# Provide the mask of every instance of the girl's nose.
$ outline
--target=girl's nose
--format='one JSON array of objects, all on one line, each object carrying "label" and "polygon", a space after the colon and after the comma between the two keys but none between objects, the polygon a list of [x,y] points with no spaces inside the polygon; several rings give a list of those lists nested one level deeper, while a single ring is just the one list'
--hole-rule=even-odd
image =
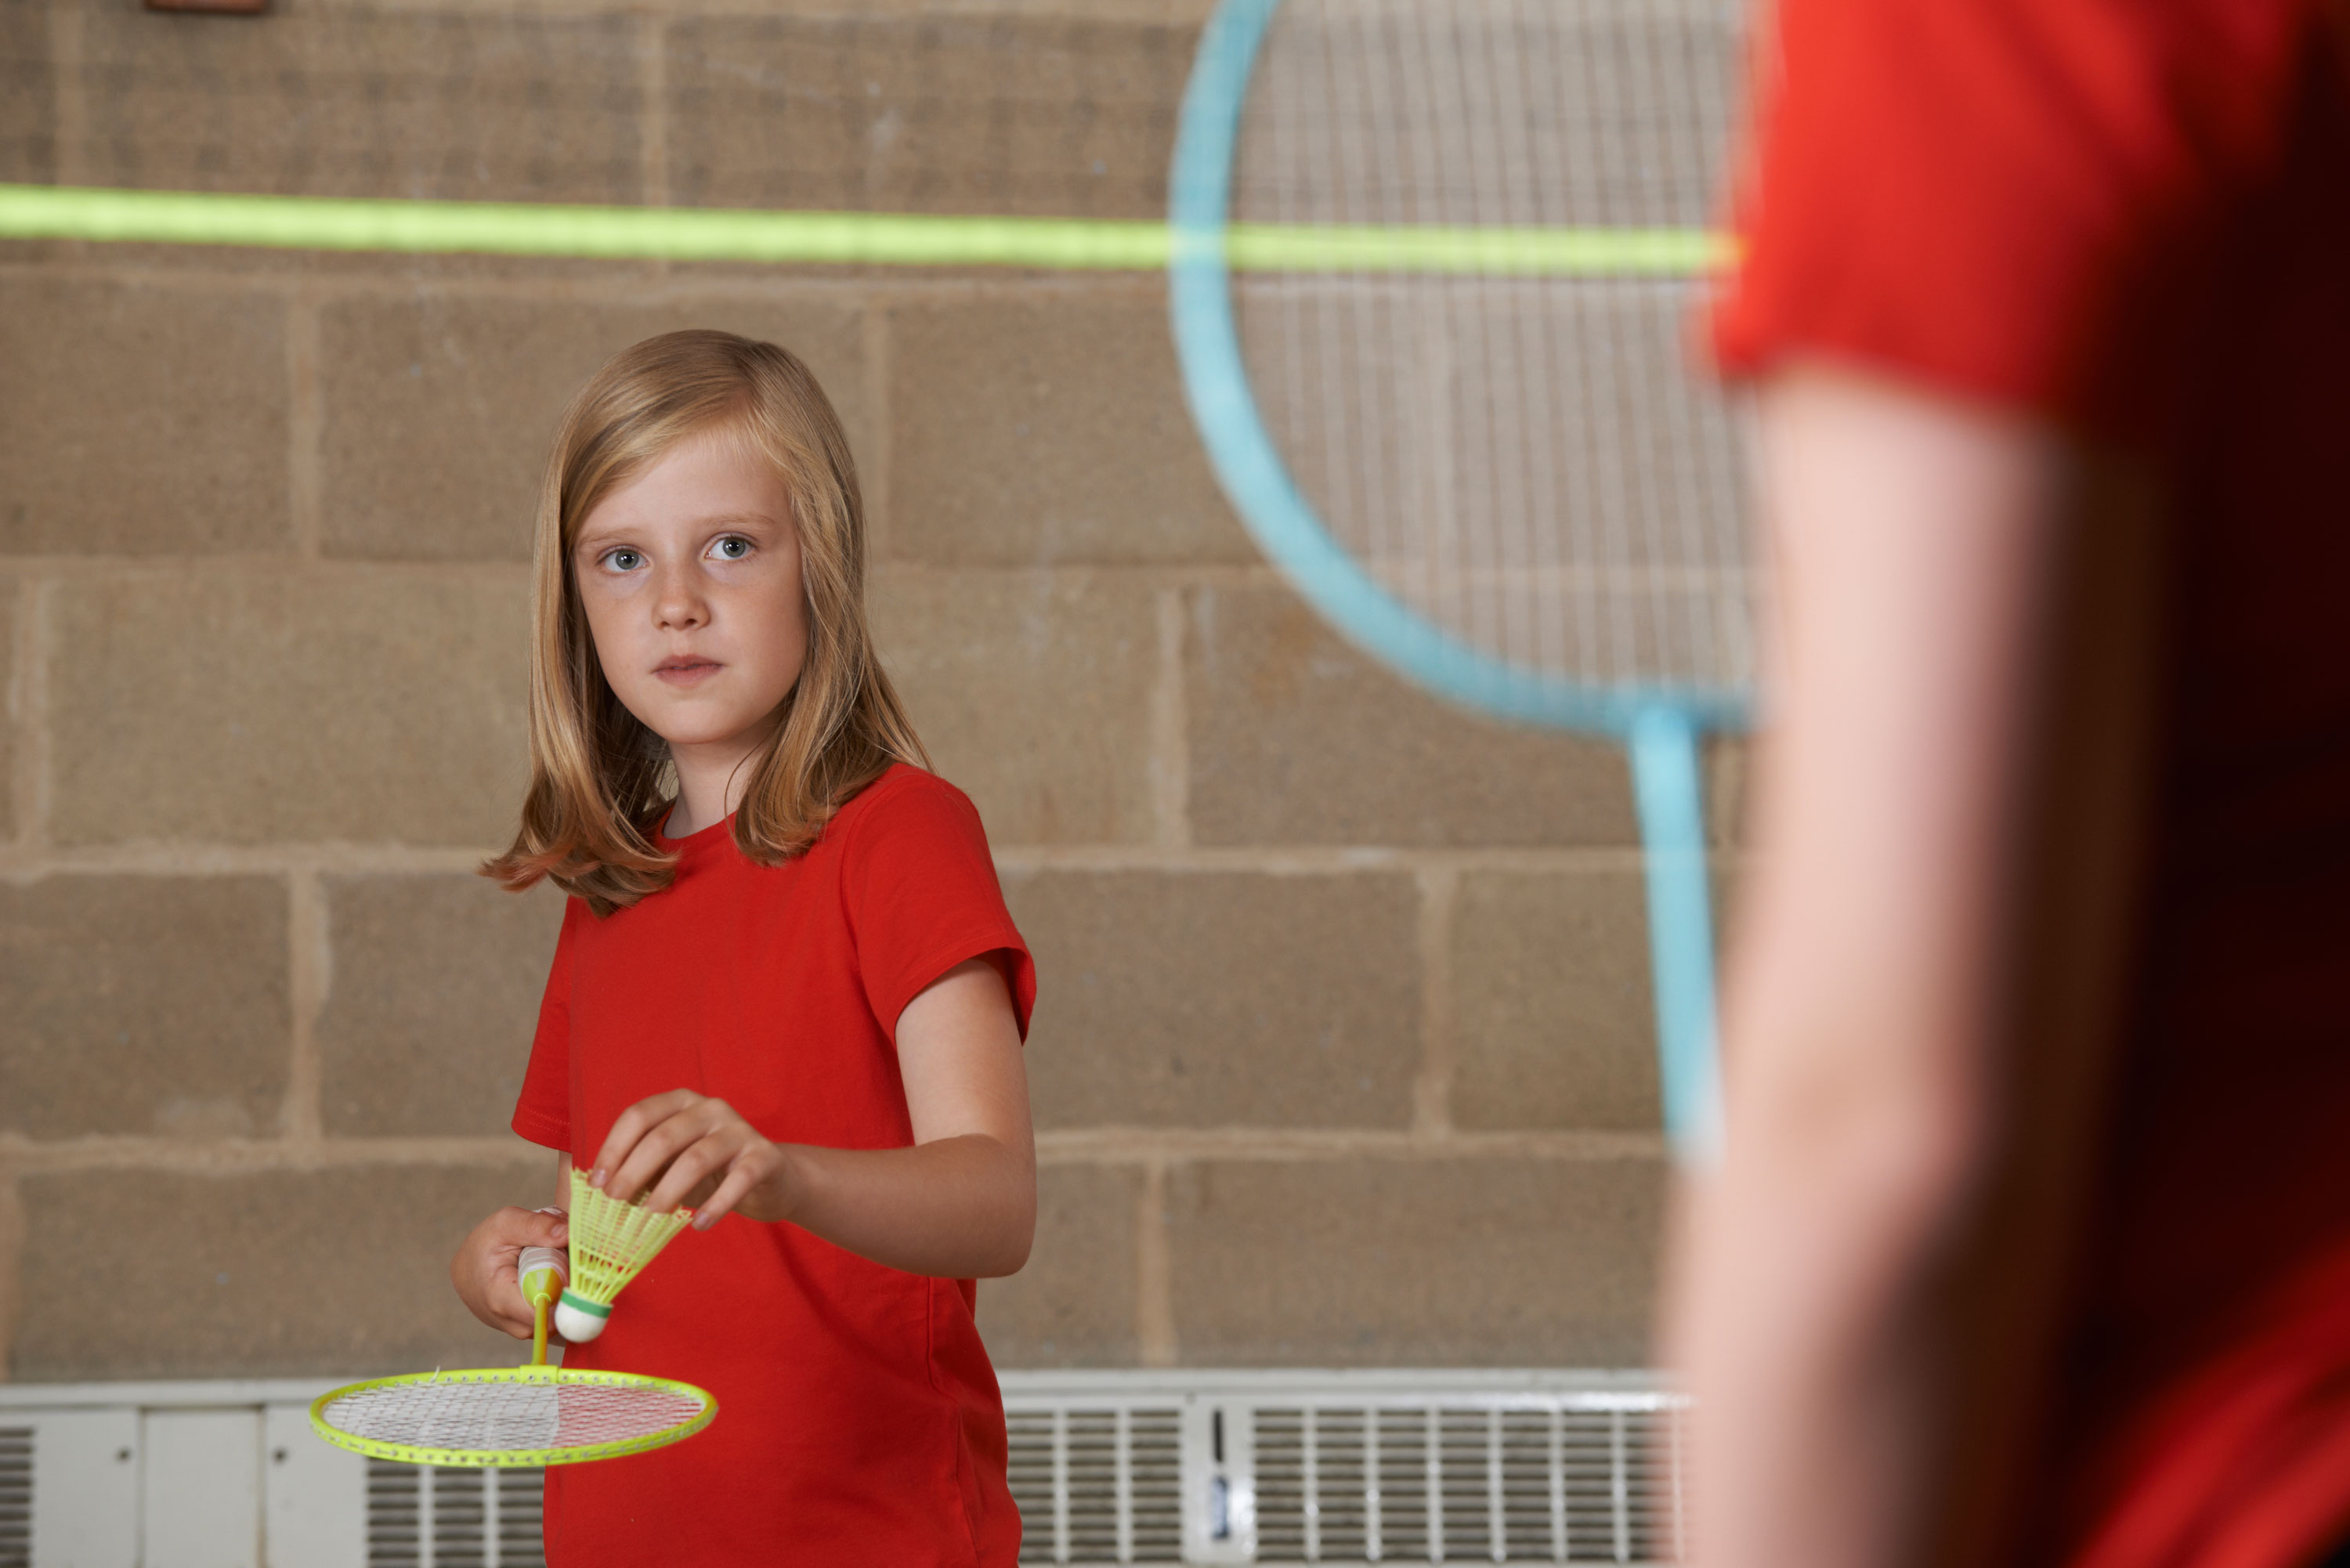
[{"label": "girl's nose", "polygon": [[691,629],[706,623],[708,617],[707,604],[688,572],[663,572],[654,607],[657,628],[665,630]]}]

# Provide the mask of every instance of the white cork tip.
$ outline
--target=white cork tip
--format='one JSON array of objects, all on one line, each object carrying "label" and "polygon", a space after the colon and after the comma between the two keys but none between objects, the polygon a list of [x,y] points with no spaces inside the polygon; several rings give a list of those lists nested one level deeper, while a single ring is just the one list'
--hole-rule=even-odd
[{"label": "white cork tip", "polygon": [[567,1300],[558,1300],[554,1311],[553,1324],[567,1343],[581,1344],[590,1341],[600,1335],[608,1318],[577,1308]]}]

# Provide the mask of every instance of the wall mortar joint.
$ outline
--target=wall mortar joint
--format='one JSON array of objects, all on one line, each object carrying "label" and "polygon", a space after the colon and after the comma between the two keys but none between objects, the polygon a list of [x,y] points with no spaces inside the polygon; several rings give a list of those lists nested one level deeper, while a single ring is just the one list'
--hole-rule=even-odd
[{"label": "wall mortar joint", "polygon": [[22,1271],[26,1226],[14,1168],[6,1159],[0,1159],[0,1383],[13,1381],[13,1350],[16,1326],[22,1315]]},{"label": "wall mortar joint", "polygon": [[1456,867],[1436,865],[1420,867],[1416,876],[1419,895],[1417,932],[1420,962],[1420,1067],[1413,1084],[1413,1131],[1421,1137],[1446,1138],[1453,1133],[1451,1092],[1456,1060],[1451,950],[1460,875]]},{"label": "wall mortar joint", "polygon": [[[639,68],[639,89],[642,96],[639,117],[640,171],[643,204],[651,207],[668,207],[671,201],[668,177],[667,19],[650,13],[636,17],[636,51]],[[671,265],[665,260],[656,263],[656,271],[665,275]]]},{"label": "wall mortar joint", "polygon": [[321,879],[315,866],[302,866],[288,874],[288,989],[291,1017],[288,1075],[279,1125],[285,1137],[296,1143],[315,1143],[323,1139],[322,1067],[316,1031],[331,982],[331,934]]},{"label": "wall mortar joint", "polygon": [[[57,185],[81,185],[88,183],[88,152],[89,134],[88,98],[85,76],[85,6],[80,0],[53,0],[48,8],[49,47],[53,68],[54,94],[55,176]],[[86,252],[89,247],[78,244],[69,247],[72,253]]]},{"label": "wall mortar joint", "polygon": [[0,870],[16,855],[39,855],[47,849],[48,816],[54,794],[49,672],[53,644],[53,587],[42,577],[26,577],[19,589],[18,624],[9,703],[15,722],[15,778],[11,781],[13,814],[16,824],[16,846],[13,851],[0,851]]},{"label": "wall mortar joint", "polygon": [[288,495],[295,555],[306,562],[317,562],[323,554],[324,434],[325,414],[320,372],[319,300],[308,290],[295,290],[285,299],[288,421]]},{"label": "wall mortar joint", "polygon": [[875,298],[866,300],[859,325],[865,381],[866,454],[858,463],[864,504],[868,565],[889,559],[890,555],[892,478],[891,405],[889,386],[894,350],[888,310]]},{"label": "wall mortar joint", "polygon": [[1170,1367],[1178,1364],[1179,1347],[1173,1304],[1172,1259],[1166,1215],[1169,1160],[1153,1157],[1144,1165],[1137,1227],[1137,1337],[1140,1364],[1149,1367]]},{"label": "wall mortar joint", "polygon": [[1178,587],[1159,589],[1156,600],[1159,670],[1151,695],[1151,789],[1156,844],[1163,849],[1188,849],[1191,841],[1189,799],[1189,734],[1183,663],[1185,655],[1183,594]]}]

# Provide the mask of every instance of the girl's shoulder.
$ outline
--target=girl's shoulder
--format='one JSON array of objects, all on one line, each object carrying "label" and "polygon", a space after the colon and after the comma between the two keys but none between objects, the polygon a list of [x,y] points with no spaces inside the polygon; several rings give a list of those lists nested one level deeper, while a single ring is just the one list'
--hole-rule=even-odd
[{"label": "girl's shoulder", "polygon": [[876,929],[893,923],[927,929],[941,921],[967,924],[1003,917],[1002,892],[992,853],[978,813],[963,792],[936,775],[911,765],[898,764],[837,812],[818,848],[829,851],[830,876],[836,878],[853,924]]},{"label": "girl's shoulder", "polygon": [[954,837],[985,841],[978,813],[967,795],[949,781],[913,764],[898,762],[838,809],[822,836],[845,853],[881,834],[894,836],[902,831],[933,834],[944,832]]}]

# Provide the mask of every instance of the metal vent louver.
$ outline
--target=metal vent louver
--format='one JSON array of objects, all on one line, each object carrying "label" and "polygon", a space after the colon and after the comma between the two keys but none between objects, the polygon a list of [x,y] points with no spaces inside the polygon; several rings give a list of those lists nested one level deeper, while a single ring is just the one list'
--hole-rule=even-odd
[{"label": "metal vent louver", "polygon": [[543,1472],[536,1469],[434,1469],[369,1459],[367,1479],[367,1562],[369,1568],[544,1568],[541,1529]]},{"label": "metal vent louver", "polygon": [[1023,1519],[1023,1563],[1177,1563],[1182,1559],[1180,1407],[1176,1405],[1024,1408],[1016,1398],[1007,1401],[1011,1485]]},{"label": "metal vent louver", "polygon": [[30,1428],[0,1427],[0,1568],[28,1568],[31,1562],[34,1434]]},{"label": "metal vent louver", "polygon": [[1319,1373],[1191,1374],[1065,1375],[1006,1388],[1014,1492],[1024,1516],[1024,1563],[1546,1563],[1669,1564],[1683,1560],[1683,1398],[1644,1377],[1602,1374]]},{"label": "metal vent louver", "polygon": [[1672,1410],[1586,1410],[1431,1405],[1385,1408],[1264,1407],[1253,1412],[1254,1562],[1569,1562],[1648,1563],[1679,1561],[1679,1413]]}]

